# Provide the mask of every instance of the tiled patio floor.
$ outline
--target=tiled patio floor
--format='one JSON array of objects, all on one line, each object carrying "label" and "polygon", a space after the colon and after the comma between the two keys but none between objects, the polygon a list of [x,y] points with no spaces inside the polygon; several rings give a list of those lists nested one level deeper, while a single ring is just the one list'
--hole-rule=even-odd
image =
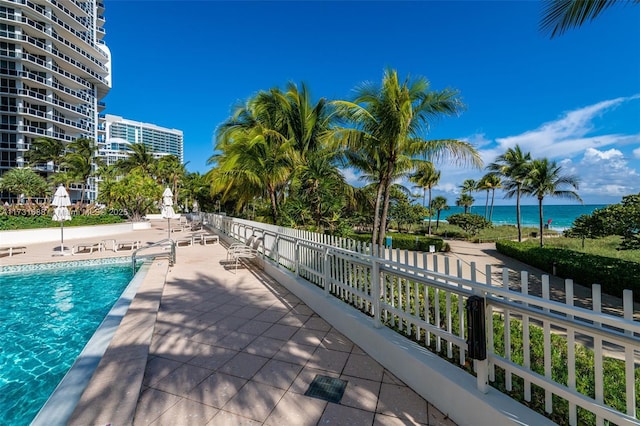
[{"label": "tiled patio floor", "polygon": [[[232,267],[226,267],[224,246],[179,248],[178,262],[169,273],[164,290],[134,421],[134,425],[278,425],[447,425],[453,423],[436,408],[419,396],[332,327],[286,289],[254,268],[239,268],[236,275]],[[348,383],[339,404],[304,395],[316,375],[340,378]]]}]

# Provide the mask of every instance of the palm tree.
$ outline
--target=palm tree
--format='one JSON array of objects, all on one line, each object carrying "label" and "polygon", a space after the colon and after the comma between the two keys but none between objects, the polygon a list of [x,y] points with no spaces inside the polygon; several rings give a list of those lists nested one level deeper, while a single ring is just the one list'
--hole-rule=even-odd
[{"label": "palm tree", "polygon": [[[569,29],[581,26],[587,21],[594,20],[602,12],[612,6],[618,4],[623,4],[624,2],[617,0],[554,0],[545,2],[546,4],[540,24],[540,29],[545,32],[550,33],[550,38],[561,35]],[[640,0],[629,0],[625,3],[640,4]]]},{"label": "palm tree", "polygon": [[449,210],[449,207],[447,203],[447,199],[445,197],[441,196],[435,196],[430,205],[432,209],[436,211],[436,219],[437,217],[436,226],[436,231],[438,230],[441,211],[445,210]]},{"label": "palm tree", "polygon": [[151,150],[143,143],[134,143],[129,145],[130,149],[129,155],[126,158],[118,160],[116,164],[117,168],[123,173],[127,174],[135,170],[140,170],[145,174],[149,176],[153,174],[156,163],[156,161]]},{"label": "palm tree", "polygon": [[561,166],[545,158],[533,160],[529,174],[522,189],[523,193],[537,197],[539,206],[539,221],[540,247],[544,246],[543,237],[543,200],[545,196],[558,197],[572,199],[582,202],[578,194],[573,190],[560,188],[569,186],[577,190],[579,182],[577,176],[561,174]]},{"label": "palm tree", "polygon": [[462,184],[460,187],[462,195],[463,194],[469,194],[469,195],[477,190],[477,187],[478,183],[473,179],[466,179]]},{"label": "palm tree", "polygon": [[287,130],[285,116],[282,106],[282,93],[275,88],[268,92],[260,92],[245,105],[237,107],[234,115],[219,127],[217,137],[216,154],[209,159],[209,163],[218,166],[207,174],[212,186],[212,193],[222,194],[222,200],[235,199],[238,210],[255,197],[264,195],[268,198],[273,222],[278,224],[279,208],[284,188],[291,180],[297,160],[294,144],[286,135]]},{"label": "palm tree", "polygon": [[30,150],[26,152],[25,157],[32,167],[38,164],[52,162],[54,172],[58,172],[62,161],[65,150],[65,144],[60,140],[43,137],[35,139],[31,144]]},{"label": "palm tree", "polygon": [[467,214],[469,211],[469,209],[473,204],[475,200],[474,199],[470,194],[466,193],[462,193],[458,198],[456,201],[456,206],[462,206],[464,209],[464,214]]},{"label": "palm tree", "polygon": [[516,217],[518,233],[518,241],[522,242],[521,214],[520,207],[520,202],[523,185],[530,169],[531,157],[530,153],[523,153],[518,144],[514,148],[510,148],[503,154],[497,157],[488,167],[491,172],[505,179],[503,185],[506,190],[505,197],[510,198],[516,197]]},{"label": "palm tree", "polygon": [[[417,184],[418,187],[423,189],[423,207],[431,206],[432,200],[432,188],[437,185],[440,179],[441,172],[435,169],[435,166],[430,161],[418,161],[416,165],[416,171],[410,176],[409,180]],[[428,228],[428,234],[431,235],[431,225],[432,213],[429,209]],[[427,190],[429,195],[428,204],[425,203],[426,194]]]},{"label": "palm tree", "polygon": [[96,157],[97,146],[93,140],[86,138],[80,138],[75,140],[68,145],[68,151],[64,158],[64,166],[69,174],[82,183],[80,202],[84,204],[84,200],[88,179],[94,175],[94,164],[99,163]]},{"label": "palm tree", "polygon": [[0,179],[0,191],[6,191],[15,195],[18,201],[22,195],[26,197],[30,204],[32,196],[41,196],[46,194],[49,188],[45,179],[29,168],[22,168],[16,167],[6,172]]},{"label": "palm tree", "polygon": [[[478,190],[487,190],[487,195],[485,207],[485,218],[489,218],[488,219],[490,223],[492,221],[492,217],[494,204],[495,194],[495,190],[502,187],[500,177],[494,174],[490,173],[482,177],[478,182]],[[489,192],[491,192],[491,204],[488,216],[487,215]]]},{"label": "palm tree", "polygon": [[412,81],[408,79],[401,83],[395,70],[388,69],[384,72],[381,87],[366,82],[356,89],[357,93],[353,101],[333,101],[337,116],[347,121],[346,126],[339,126],[331,130],[330,135],[336,144],[346,150],[358,151],[369,156],[372,162],[379,166],[379,188],[376,202],[372,242],[383,245],[390,199],[390,192],[394,177],[411,170],[412,166],[410,159],[422,155],[434,161],[448,156],[459,162],[467,162],[477,166],[481,166],[481,160],[477,152],[469,143],[452,139],[440,140],[427,140],[423,137],[428,131],[432,120],[444,115],[454,115],[460,112],[463,106],[456,91],[445,89],[441,91],[431,91],[429,82],[424,78],[418,78]]}]

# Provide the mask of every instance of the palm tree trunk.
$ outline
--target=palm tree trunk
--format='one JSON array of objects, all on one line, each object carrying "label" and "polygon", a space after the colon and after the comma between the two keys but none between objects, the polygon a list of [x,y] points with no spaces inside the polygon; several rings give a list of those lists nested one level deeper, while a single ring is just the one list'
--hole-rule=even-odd
[{"label": "palm tree trunk", "polygon": [[390,196],[391,180],[387,179],[388,183],[389,184],[385,185],[382,206],[382,212],[380,220],[380,231],[378,237],[379,243],[381,246],[383,245],[386,232],[386,222],[388,213],[388,209],[390,200]]},{"label": "palm tree trunk", "polygon": [[278,218],[277,205],[277,201],[275,191],[270,188],[268,190],[269,194],[271,207],[272,211],[273,221],[274,219],[274,224],[277,224]]},{"label": "palm tree trunk", "polygon": [[490,210],[489,219],[490,223],[492,221],[492,217],[494,205],[495,192],[495,188],[493,189],[492,190],[492,194],[491,205]]},{"label": "palm tree trunk", "polygon": [[543,236],[543,203],[543,199],[544,198],[540,197],[538,198],[539,202],[539,220],[540,240],[540,247],[544,247]]},{"label": "palm tree trunk", "polygon": [[488,208],[489,194],[489,190],[487,190],[486,197],[485,207],[485,211],[484,216],[486,220],[488,217]]},{"label": "palm tree trunk", "polygon": [[380,206],[382,198],[383,184],[382,179],[381,179],[376,193],[376,197],[374,211],[374,221],[372,233],[372,244],[377,244],[378,236],[380,225]]},{"label": "palm tree trunk", "polygon": [[432,214],[431,208],[432,198],[432,194],[431,187],[429,187],[429,203],[428,216],[429,214],[428,221],[428,234],[431,235],[432,231],[431,226],[432,222],[431,218]]},{"label": "palm tree trunk", "polygon": [[520,193],[521,189],[519,184],[517,189],[516,200],[516,217],[517,221],[518,237],[518,242],[521,242],[522,240],[521,220],[520,213]]},{"label": "palm tree trunk", "polygon": [[439,222],[441,209],[440,211],[438,208],[437,213],[436,227],[436,231],[437,231],[439,227]]}]

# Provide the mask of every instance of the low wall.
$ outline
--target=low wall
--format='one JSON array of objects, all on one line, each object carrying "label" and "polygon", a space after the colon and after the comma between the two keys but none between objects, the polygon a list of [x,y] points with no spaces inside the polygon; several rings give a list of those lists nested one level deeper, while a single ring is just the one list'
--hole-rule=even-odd
[{"label": "low wall", "polygon": [[[0,245],[4,246],[13,245],[25,245],[39,243],[60,241],[61,235],[60,226],[52,228],[46,228],[22,230],[0,231]],[[64,227],[64,240],[84,239],[88,239],[130,232],[134,230],[135,223],[121,223],[119,224],[84,226]]]}]

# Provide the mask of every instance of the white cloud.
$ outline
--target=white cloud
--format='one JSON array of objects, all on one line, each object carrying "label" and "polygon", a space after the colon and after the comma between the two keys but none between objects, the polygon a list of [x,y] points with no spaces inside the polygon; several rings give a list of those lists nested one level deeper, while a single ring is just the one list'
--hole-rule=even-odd
[{"label": "white cloud", "polygon": [[594,129],[594,120],[622,104],[626,102],[640,98],[640,94],[630,97],[623,97],[604,101],[566,113],[557,120],[542,124],[539,128],[525,132],[519,135],[497,138],[498,151],[503,152],[518,145],[526,152],[531,152],[532,156],[537,157],[544,156],[556,158],[573,157],[582,153],[586,148],[600,148],[613,145],[623,145],[640,142],[640,134],[631,135],[609,134],[588,136]]},{"label": "white cloud", "polygon": [[640,147],[638,148],[637,148],[633,150],[633,154],[636,159],[640,159]]},{"label": "white cloud", "polygon": [[620,150],[616,149],[610,149],[603,152],[593,148],[588,148],[577,166],[574,170],[579,171],[581,179],[580,193],[586,195],[613,196],[622,196],[640,192],[640,173],[629,166],[628,161]]}]

